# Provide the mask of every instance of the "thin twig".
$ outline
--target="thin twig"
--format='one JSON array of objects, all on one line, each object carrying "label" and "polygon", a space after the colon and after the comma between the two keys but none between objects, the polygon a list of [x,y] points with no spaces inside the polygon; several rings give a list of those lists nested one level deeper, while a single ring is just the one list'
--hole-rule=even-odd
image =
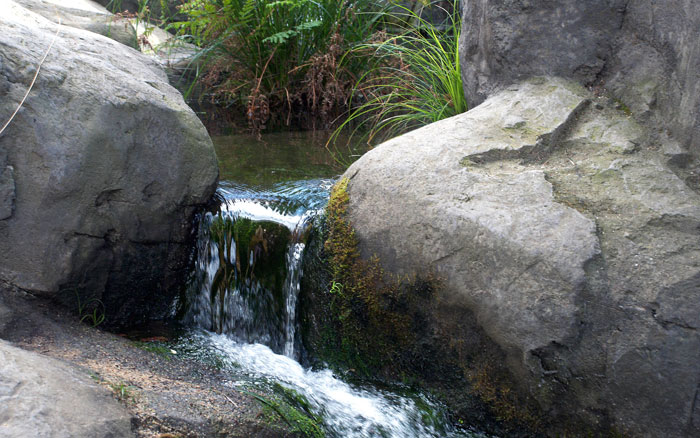
[{"label": "thin twig", "polygon": [[235,407],[238,407],[238,405],[230,398],[223,392],[217,389],[213,388],[211,388],[212,390],[225,398]]},{"label": "thin twig", "polygon": [[219,393],[228,400],[234,407],[238,407],[238,405],[230,398],[225,394],[222,392]]},{"label": "thin twig", "polygon": [[60,17],[57,24],[57,29],[53,39],[50,44],[43,57],[37,67],[36,72],[23,98],[19,104],[14,112],[9,119],[0,130],[0,135],[2,135],[5,130],[12,121],[23,105],[28,97],[38,77],[41,68],[51,49],[57,38],[60,31],[61,22]]}]

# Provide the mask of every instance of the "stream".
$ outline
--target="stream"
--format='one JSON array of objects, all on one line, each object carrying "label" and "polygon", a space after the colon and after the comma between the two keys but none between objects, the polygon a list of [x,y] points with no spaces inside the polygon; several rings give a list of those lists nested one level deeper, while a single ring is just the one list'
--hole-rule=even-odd
[{"label": "stream", "polygon": [[196,266],[191,278],[183,322],[192,328],[188,342],[223,358],[244,385],[280,385],[304,397],[314,414],[321,419],[327,437],[487,437],[481,433],[453,427],[447,420],[443,408],[424,395],[398,387],[391,389],[347,382],[327,368],[318,370],[304,368],[299,362],[301,343],[296,315],[304,245],[312,220],[326,205],[331,187],[341,170],[313,133],[267,134],[261,142],[246,136],[219,137],[214,139],[221,167],[221,181],[217,192],[222,204],[217,213],[208,213],[201,221],[197,247]]}]

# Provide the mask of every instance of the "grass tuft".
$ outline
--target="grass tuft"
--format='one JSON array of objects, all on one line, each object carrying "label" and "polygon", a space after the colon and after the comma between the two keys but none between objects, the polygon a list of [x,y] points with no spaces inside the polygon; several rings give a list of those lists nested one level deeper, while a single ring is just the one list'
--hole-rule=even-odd
[{"label": "grass tuft", "polygon": [[407,131],[467,111],[467,104],[464,94],[459,61],[459,42],[461,23],[458,0],[453,0],[451,7],[446,8],[435,2],[430,6],[447,17],[441,25],[425,18],[421,12],[399,4],[391,15],[398,22],[398,32],[394,35],[386,34],[377,41],[356,46],[345,58],[364,56],[369,57],[372,66],[355,84],[350,106],[354,108],[336,130],[328,144],[335,144],[341,131],[351,130],[352,135],[361,134],[362,139],[371,145]]}]

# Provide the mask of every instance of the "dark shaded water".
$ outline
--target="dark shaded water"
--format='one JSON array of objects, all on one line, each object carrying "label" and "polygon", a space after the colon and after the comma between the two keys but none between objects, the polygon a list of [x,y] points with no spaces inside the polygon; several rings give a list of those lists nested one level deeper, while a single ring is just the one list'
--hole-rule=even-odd
[{"label": "dark shaded water", "polygon": [[[321,131],[313,132],[294,132],[272,133],[263,135],[261,141],[252,135],[220,136],[213,139],[219,162],[221,181],[252,187],[271,189],[275,183],[307,180],[319,178],[331,178],[342,173],[349,162],[357,158],[366,150],[360,147],[352,149],[341,148],[339,154],[334,156],[325,146],[328,133]],[[338,143],[344,143],[342,138]],[[347,163],[342,166],[339,162]]]}]

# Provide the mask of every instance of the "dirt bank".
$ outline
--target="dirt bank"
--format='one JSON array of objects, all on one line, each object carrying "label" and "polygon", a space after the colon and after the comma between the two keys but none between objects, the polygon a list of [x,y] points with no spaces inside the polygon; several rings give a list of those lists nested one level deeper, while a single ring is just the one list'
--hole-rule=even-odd
[{"label": "dirt bank", "polygon": [[0,285],[0,338],[11,342],[19,347],[68,362],[82,369],[98,383],[111,389],[132,415],[132,428],[138,437],[277,437],[294,436],[282,427],[270,422],[257,401],[252,397],[231,388],[233,377],[224,370],[200,362],[179,357],[177,353],[144,350],[149,343],[131,341],[126,337],[106,332],[80,322],[76,316],[48,301]]}]

